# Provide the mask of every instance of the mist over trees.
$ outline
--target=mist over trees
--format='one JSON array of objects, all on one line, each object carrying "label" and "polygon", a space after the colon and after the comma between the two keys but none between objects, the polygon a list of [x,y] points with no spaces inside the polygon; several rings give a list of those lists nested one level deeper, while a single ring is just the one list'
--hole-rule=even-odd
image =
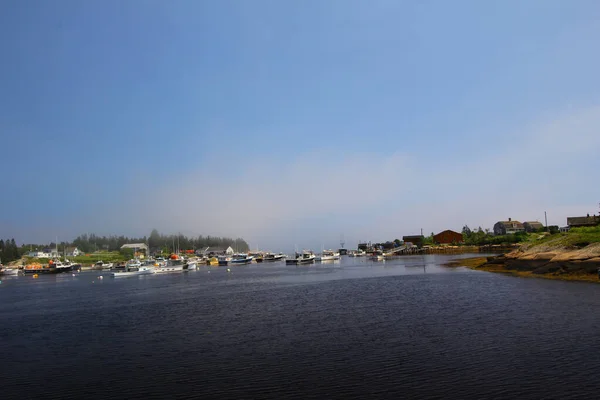
[{"label": "mist over trees", "polygon": [[124,243],[146,243],[149,247],[151,252],[161,251],[168,252],[172,252],[178,250],[194,250],[203,249],[207,247],[222,247],[226,248],[230,246],[238,251],[248,251],[249,247],[245,240],[240,238],[235,239],[226,237],[206,236],[188,237],[182,234],[174,235],[162,235],[155,228],[151,233],[149,237],[144,237],[108,236],[98,236],[94,234],[84,234],[77,237],[70,245],[76,247],[83,252],[88,253],[102,250],[107,251],[118,251]]}]

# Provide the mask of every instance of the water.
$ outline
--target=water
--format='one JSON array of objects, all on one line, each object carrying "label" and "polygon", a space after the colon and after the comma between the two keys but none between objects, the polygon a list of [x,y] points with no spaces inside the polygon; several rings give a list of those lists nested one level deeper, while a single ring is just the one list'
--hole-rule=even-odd
[{"label": "water", "polygon": [[413,256],[379,264],[360,258],[344,258],[341,263],[304,267],[262,264],[233,267],[231,274],[221,267],[180,274],[99,280],[97,271],[52,276],[4,278],[0,288],[0,395],[2,399],[137,398],[279,398],[316,399],[336,397],[353,398],[452,398],[586,399],[598,397],[600,362],[600,285],[516,278],[483,272],[439,267],[450,256]]}]

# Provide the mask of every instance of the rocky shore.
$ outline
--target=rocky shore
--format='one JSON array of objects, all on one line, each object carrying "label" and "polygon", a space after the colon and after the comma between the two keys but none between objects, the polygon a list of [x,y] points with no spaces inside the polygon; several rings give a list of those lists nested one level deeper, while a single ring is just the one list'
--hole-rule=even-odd
[{"label": "rocky shore", "polygon": [[482,257],[464,260],[457,260],[450,263],[451,266],[465,266],[472,269],[503,273],[526,277],[536,277],[552,279],[600,282],[598,275],[598,268],[600,268],[600,243],[593,243],[581,248],[565,247],[557,247],[541,245],[529,247],[525,246],[506,254],[494,257],[482,258]]}]

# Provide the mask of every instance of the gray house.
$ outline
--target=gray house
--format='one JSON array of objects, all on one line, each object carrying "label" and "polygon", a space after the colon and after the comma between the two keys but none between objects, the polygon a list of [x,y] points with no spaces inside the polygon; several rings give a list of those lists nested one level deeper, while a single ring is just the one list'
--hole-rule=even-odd
[{"label": "gray house", "polygon": [[537,221],[527,221],[523,223],[526,232],[535,232],[540,230],[544,228],[543,224]]},{"label": "gray house", "polygon": [[523,224],[518,221],[514,221],[510,218],[508,218],[508,221],[498,221],[494,226],[494,235],[501,235],[514,234],[520,232],[524,232],[525,228]]}]

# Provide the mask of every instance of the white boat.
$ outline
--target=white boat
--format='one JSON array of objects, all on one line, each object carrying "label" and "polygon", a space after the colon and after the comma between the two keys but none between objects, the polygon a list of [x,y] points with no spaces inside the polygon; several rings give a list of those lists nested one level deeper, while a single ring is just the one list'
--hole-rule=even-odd
[{"label": "white boat", "polygon": [[384,255],[378,254],[373,254],[370,258],[370,260],[375,261],[384,261],[385,259]]},{"label": "white boat", "polygon": [[101,270],[109,270],[113,267],[113,263],[106,263],[100,260],[97,262],[96,262],[92,268],[92,269]]},{"label": "white boat", "polygon": [[111,277],[112,276],[116,278],[119,277],[125,277],[154,274],[154,268],[145,266],[135,267],[127,267],[127,265],[123,271],[116,271],[111,273]]},{"label": "white boat", "polygon": [[19,269],[15,268],[7,268],[3,267],[0,263],[0,275],[18,275],[19,273]]},{"label": "white boat", "polygon": [[184,270],[184,263],[182,259],[176,256],[176,258],[169,258],[166,263],[166,265],[160,266],[155,268],[154,272],[157,273],[166,273],[183,272]]},{"label": "white boat", "polygon": [[301,253],[295,253],[295,257],[293,258],[287,258],[286,260],[286,264],[294,264],[296,265],[301,264],[305,264],[314,263],[316,257],[315,256],[313,252],[309,250],[305,250]]},{"label": "white boat", "polygon": [[227,266],[231,260],[231,257],[226,255],[219,255],[218,258],[218,265],[221,266]]},{"label": "white boat", "polygon": [[340,253],[336,252],[332,250],[324,250],[321,255],[316,257],[315,260],[323,262],[324,261],[330,261],[339,260],[340,258]]},{"label": "white boat", "polygon": [[362,250],[357,250],[347,254],[351,257],[361,257],[366,256],[366,252],[365,252]]}]

